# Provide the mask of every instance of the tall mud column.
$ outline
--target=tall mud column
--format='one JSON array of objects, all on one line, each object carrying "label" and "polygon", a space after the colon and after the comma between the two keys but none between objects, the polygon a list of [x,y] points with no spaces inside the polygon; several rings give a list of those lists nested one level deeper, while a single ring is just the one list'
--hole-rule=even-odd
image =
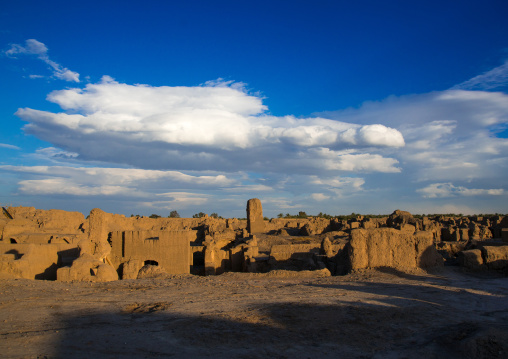
[{"label": "tall mud column", "polygon": [[260,200],[256,198],[252,199],[249,199],[247,203],[247,209],[246,207],[247,215],[247,231],[252,234],[255,233],[260,233],[264,232],[265,228],[263,217],[262,205]]},{"label": "tall mud column", "polygon": [[107,214],[100,209],[96,208],[90,212],[89,221],[89,237],[88,239],[91,246],[89,254],[100,260],[104,260],[109,253],[111,252],[111,248],[107,240],[108,238],[108,231],[106,225],[106,218],[105,218]]}]

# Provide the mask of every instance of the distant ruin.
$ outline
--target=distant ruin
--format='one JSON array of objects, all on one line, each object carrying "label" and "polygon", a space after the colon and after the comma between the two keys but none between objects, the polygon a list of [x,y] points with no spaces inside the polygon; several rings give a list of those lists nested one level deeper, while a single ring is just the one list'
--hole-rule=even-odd
[{"label": "distant ruin", "polygon": [[204,217],[198,218],[162,218],[128,217],[93,209],[87,219],[81,213],[58,210],[39,210],[32,207],[3,207],[0,216],[0,278],[19,278],[73,281],[108,281],[122,279],[135,279],[143,275],[176,274],[215,275],[230,271],[241,272],[267,272],[273,270],[324,270],[333,275],[342,275],[358,269],[388,267],[404,271],[416,268],[432,268],[446,265],[460,265],[468,270],[481,271],[492,270],[508,274],[508,217],[490,216],[415,218],[408,212],[398,210],[384,218],[367,218],[360,216],[348,219],[312,217],[264,219],[260,199],[250,199],[247,203],[247,220]]}]

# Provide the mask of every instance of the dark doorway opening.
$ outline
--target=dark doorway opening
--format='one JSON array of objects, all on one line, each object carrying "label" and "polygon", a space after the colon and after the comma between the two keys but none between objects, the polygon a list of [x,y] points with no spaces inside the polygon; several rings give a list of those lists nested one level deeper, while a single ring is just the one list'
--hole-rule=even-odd
[{"label": "dark doorway opening", "polygon": [[190,268],[190,273],[196,275],[204,275],[205,273],[205,268],[204,263],[205,265],[204,251],[198,251],[193,253],[193,263]]}]

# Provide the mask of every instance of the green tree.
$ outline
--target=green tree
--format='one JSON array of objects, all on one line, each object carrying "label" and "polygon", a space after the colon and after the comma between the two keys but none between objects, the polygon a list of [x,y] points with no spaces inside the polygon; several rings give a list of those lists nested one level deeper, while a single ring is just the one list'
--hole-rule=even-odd
[{"label": "green tree", "polygon": [[193,215],[192,218],[201,218],[205,216],[206,214],[204,212],[200,212],[198,213]]},{"label": "green tree", "polygon": [[180,218],[180,217],[179,213],[175,210],[171,211],[168,217],[169,218]]},{"label": "green tree", "polygon": [[153,219],[157,218],[161,218],[161,216],[156,214],[153,214],[148,217],[150,218],[155,218]]},{"label": "green tree", "polygon": [[214,213],[211,214],[210,217],[215,218],[219,218],[218,214],[214,212]]}]

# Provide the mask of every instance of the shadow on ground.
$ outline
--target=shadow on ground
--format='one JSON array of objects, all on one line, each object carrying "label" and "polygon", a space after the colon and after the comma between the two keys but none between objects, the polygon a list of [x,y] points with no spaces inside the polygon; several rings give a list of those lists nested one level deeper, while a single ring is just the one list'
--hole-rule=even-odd
[{"label": "shadow on ground", "polygon": [[314,305],[294,303],[271,304],[215,315],[185,315],[174,313],[171,303],[134,303],[117,312],[102,312],[63,318],[62,336],[56,357],[63,358],[227,358],[389,358],[508,358],[508,329],[505,324],[490,320],[451,321],[443,316],[448,307],[441,308],[410,299],[405,304],[398,300],[392,302],[388,299],[383,303],[339,303],[335,305]]}]

